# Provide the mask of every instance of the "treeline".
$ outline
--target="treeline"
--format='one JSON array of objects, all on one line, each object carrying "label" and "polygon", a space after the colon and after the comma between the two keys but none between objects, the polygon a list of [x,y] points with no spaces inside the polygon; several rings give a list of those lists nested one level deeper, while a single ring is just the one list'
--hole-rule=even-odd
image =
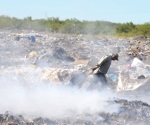
[{"label": "treeline", "polygon": [[0,16],[0,28],[2,29],[6,28],[4,29],[29,29],[43,31],[57,32],[61,33],[74,34],[85,34],[100,35],[98,34],[113,35],[116,31],[115,32],[116,26],[116,24],[114,23],[109,22],[105,21],[81,21],[74,18],[72,19],[60,20],[59,18],[55,18],[39,19],[33,20],[32,17],[27,17],[23,19],[19,19],[14,17],[2,16]]},{"label": "treeline", "polygon": [[117,23],[116,33],[120,36],[124,36],[129,37],[134,36],[138,36],[142,35],[146,37],[150,37],[150,23],[140,24],[141,25],[136,25],[131,22],[130,23],[118,24]]},{"label": "treeline", "polygon": [[148,23],[140,25],[136,25],[131,22],[127,23],[122,23],[124,24],[118,23],[114,23],[106,21],[84,21],[86,20],[81,21],[77,19],[73,18],[73,19],[60,20],[59,18],[53,18],[41,19],[37,19],[33,20],[32,17],[27,17],[23,19],[19,19],[15,17],[1,16],[0,17],[0,29],[17,29],[32,30],[45,31],[62,33],[71,34],[83,34],[102,35],[117,35],[127,37],[132,36],[143,35],[149,37],[150,37],[150,24]]}]

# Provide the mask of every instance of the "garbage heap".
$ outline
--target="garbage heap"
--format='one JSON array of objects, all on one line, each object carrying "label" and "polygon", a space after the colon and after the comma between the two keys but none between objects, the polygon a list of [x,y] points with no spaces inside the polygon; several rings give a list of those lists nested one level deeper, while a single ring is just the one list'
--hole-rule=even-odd
[{"label": "garbage heap", "polygon": [[128,41],[129,43],[129,48],[127,52],[129,56],[133,58],[136,57],[141,60],[147,63],[149,63],[150,61],[150,38],[149,38],[142,36],[137,36],[139,37],[132,38]]},{"label": "garbage heap", "polygon": [[[105,37],[77,35],[71,35],[57,34],[45,32],[28,31],[24,30],[20,32],[21,31],[15,30],[14,31],[8,30],[1,30],[0,35],[1,44],[0,57],[2,59],[0,62],[1,67],[4,69],[15,67],[16,69],[22,67],[33,67],[41,71],[41,78],[44,80],[56,81],[62,83],[66,82],[67,85],[71,80],[73,85],[79,85],[80,87],[91,86],[89,82],[93,79],[92,75],[88,74],[90,72],[90,68],[96,65],[100,58],[104,55],[106,55],[114,52],[119,54],[119,62],[113,62],[107,74],[107,77],[110,82],[111,87],[117,90],[126,90],[130,88],[125,85],[129,84],[132,80],[135,84],[137,79],[143,81],[149,78],[149,59],[150,42],[149,38],[141,36],[134,38],[123,39],[119,38],[111,37]],[[142,66],[136,65],[137,66],[131,64],[136,62],[142,64]],[[75,80],[75,76],[78,79],[82,79],[78,76],[81,74],[83,80]]]},{"label": "garbage heap", "polygon": [[132,91],[134,91],[134,95],[136,93],[145,94],[143,93],[147,91],[148,92],[150,80],[150,39],[143,36],[139,36],[137,37],[128,39],[128,49],[126,50],[127,54],[130,58],[130,60],[124,65],[122,65],[119,71],[118,82],[117,91],[127,91],[128,93]]},{"label": "garbage heap", "polygon": [[9,114],[8,112],[5,114],[0,114],[0,124],[3,125],[59,125],[57,124],[66,125],[74,125],[72,124],[79,125],[98,125],[102,124],[107,125],[119,125],[128,124],[145,125],[149,125],[150,119],[149,121],[150,115],[150,105],[149,105],[146,103],[139,101],[129,101],[125,100],[121,99],[123,100],[114,100],[112,103],[110,100],[110,105],[114,104],[118,104],[122,107],[119,108],[121,109],[120,112],[116,113],[111,113],[101,112],[94,114],[79,115],[75,117],[66,117],[63,119],[45,118],[41,117],[33,118],[26,118],[22,115],[17,115]]},{"label": "garbage heap", "polygon": [[[148,65],[144,63],[140,60],[138,58],[134,58],[132,62],[133,63],[130,63],[126,65],[123,66],[119,74],[117,90],[120,91],[137,90],[143,86],[147,87],[149,86],[148,83],[150,80],[150,65]],[[144,93],[144,88],[143,91]]]},{"label": "garbage heap", "polygon": [[[136,97],[141,94],[142,95],[145,91],[149,95],[150,70],[149,53],[149,39],[144,37],[131,38],[127,39],[111,37],[86,36],[82,35],[71,35],[57,34],[45,32],[9,30],[0,30],[0,42],[1,40],[0,49],[0,80],[5,83],[9,82],[13,84],[12,81],[22,84],[30,88],[30,85],[37,83],[58,85],[58,84],[80,88],[92,89],[101,91],[103,88],[100,84],[93,81],[93,75],[90,74],[90,68],[96,65],[100,58],[104,55],[106,55],[114,52],[119,54],[119,61],[113,62],[107,74],[109,85],[108,89],[118,94],[122,92],[128,93],[131,92],[136,93]],[[99,112],[92,114],[85,114],[81,112],[77,117],[68,117],[63,119],[43,118],[42,117],[36,118],[31,118],[29,120],[20,115],[18,116],[7,112],[4,114],[0,114],[0,124],[40,125],[61,124],[63,125],[68,124],[74,124],[79,125],[83,124],[90,125],[95,125],[104,124],[108,125],[137,124],[141,124],[148,125],[150,121],[150,108],[149,104],[139,101],[131,101],[127,100],[113,99],[113,101],[108,100],[110,105],[119,104],[120,108],[119,113]]]}]

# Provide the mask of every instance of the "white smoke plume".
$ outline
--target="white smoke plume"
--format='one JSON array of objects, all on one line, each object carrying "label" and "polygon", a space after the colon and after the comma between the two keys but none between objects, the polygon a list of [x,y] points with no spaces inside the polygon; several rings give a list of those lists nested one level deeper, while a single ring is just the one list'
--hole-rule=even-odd
[{"label": "white smoke plume", "polygon": [[6,74],[1,72],[1,75],[0,80],[1,78],[0,87],[0,111],[1,113],[5,113],[7,111],[11,112],[14,114],[18,114],[27,115],[35,117],[42,116],[40,117],[57,118],[64,118],[64,117],[77,115],[85,113],[89,113],[89,114],[101,112],[110,112],[110,113],[119,111],[119,105],[115,104],[108,104],[107,100],[113,99],[116,95],[111,92],[109,91],[111,90],[98,91],[94,90],[90,91],[83,89],[76,88],[63,85],[53,85],[49,83],[40,82],[40,80],[38,83],[38,76],[34,74],[36,72],[30,72],[28,76],[29,81],[31,78],[33,81],[32,83],[24,84],[23,81],[18,79],[18,77],[14,78],[15,74],[14,75],[7,73],[7,76]]}]

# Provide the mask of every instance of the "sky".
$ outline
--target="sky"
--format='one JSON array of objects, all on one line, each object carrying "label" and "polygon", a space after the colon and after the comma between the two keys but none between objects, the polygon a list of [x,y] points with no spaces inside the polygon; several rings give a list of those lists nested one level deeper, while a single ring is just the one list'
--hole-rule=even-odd
[{"label": "sky", "polygon": [[61,20],[75,18],[82,21],[82,20],[95,21],[97,20],[102,21],[108,21],[116,23],[121,23],[132,22],[135,24],[142,24],[148,22],[150,22],[150,0],[0,0],[0,15],[4,15],[12,17],[23,18],[31,16],[33,20],[34,19],[46,19],[50,17],[57,17]]}]

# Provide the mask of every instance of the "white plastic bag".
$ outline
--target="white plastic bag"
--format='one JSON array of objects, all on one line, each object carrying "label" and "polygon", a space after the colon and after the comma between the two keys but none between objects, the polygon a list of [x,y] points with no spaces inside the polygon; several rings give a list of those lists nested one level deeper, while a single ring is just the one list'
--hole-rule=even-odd
[{"label": "white plastic bag", "polygon": [[132,62],[131,67],[143,67],[144,65],[144,63],[140,60],[138,58],[134,58]]}]

